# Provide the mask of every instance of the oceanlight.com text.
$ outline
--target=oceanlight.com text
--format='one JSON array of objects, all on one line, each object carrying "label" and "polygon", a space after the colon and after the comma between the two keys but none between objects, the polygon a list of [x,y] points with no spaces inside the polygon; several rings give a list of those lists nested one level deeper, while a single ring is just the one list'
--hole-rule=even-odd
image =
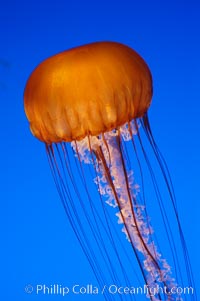
[{"label": "oceanlight.com text", "polygon": [[53,284],[49,285],[43,284],[38,284],[34,286],[30,284],[25,286],[25,291],[27,294],[46,295],[54,296],[59,295],[64,297],[70,294],[79,295],[96,295],[100,294],[123,295],[137,295],[156,296],[157,294],[164,295],[178,295],[183,297],[185,295],[190,295],[194,294],[194,287],[185,287],[175,286],[170,288],[168,287],[162,287],[158,285],[150,286],[147,285],[135,287],[136,286],[118,286],[114,284],[108,285],[104,285],[103,287],[99,287],[92,284],[81,285],[79,284],[75,284],[71,286],[67,286],[59,284]]}]

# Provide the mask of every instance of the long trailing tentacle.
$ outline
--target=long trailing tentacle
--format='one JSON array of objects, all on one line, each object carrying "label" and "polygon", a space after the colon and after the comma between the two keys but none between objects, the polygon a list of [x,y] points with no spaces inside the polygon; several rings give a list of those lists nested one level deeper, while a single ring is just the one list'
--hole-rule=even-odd
[{"label": "long trailing tentacle", "polygon": [[[120,183],[116,183],[116,177],[113,182],[112,176],[115,172],[110,170],[107,165],[106,160],[103,153],[102,148],[96,149],[95,151],[97,156],[102,163],[107,180],[112,189],[115,198],[117,203],[120,210],[120,215],[125,227],[127,235],[132,244],[133,247],[142,271],[143,271],[143,267],[140,259],[137,253],[138,249],[143,253],[146,254],[147,258],[151,258],[150,262],[153,263],[154,268],[148,267],[152,273],[160,274],[160,278],[164,285],[167,285],[165,278],[166,278],[166,273],[164,273],[159,266],[158,261],[159,263],[159,254],[156,252],[154,244],[151,245],[151,252],[146,240],[146,238],[144,238],[140,228],[139,227],[139,222],[136,216],[137,216],[135,211],[134,206],[138,206],[136,199],[132,193],[131,197],[130,191],[130,187],[124,161],[120,147],[120,136],[116,137],[117,148],[119,151],[119,157],[112,158],[116,161],[121,161],[121,171],[118,166],[118,173],[122,175],[123,174],[125,185],[123,185],[122,180]],[[128,199],[126,206],[120,199],[119,193],[116,192],[116,186],[118,185],[124,186],[123,189],[125,188]],[[127,222],[126,217],[122,212],[126,212],[127,215],[127,210],[132,218],[132,223],[130,228],[130,222],[131,221]],[[134,230],[135,233],[133,237],[133,224],[135,229]],[[133,240],[137,237],[137,243]],[[146,278],[147,284],[149,284],[148,280]],[[145,273],[143,275],[146,279]],[[161,298],[159,295],[159,301]],[[156,281],[156,276],[154,280]],[[144,222],[143,225],[144,228]]]},{"label": "long trailing tentacle", "polygon": [[[150,125],[148,117],[148,114],[146,113],[141,120],[141,123],[146,136],[150,144],[161,169],[163,177],[167,187],[170,198],[174,211],[179,230],[183,253],[184,255],[186,271],[187,271],[188,283],[194,290],[192,297],[193,300],[197,300],[197,297],[195,293],[195,284],[191,265],[188,251],[187,246],[183,232],[178,212],[177,205],[176,197],[171,177],[166,161],[164,157],[160,151],[155,141]],[[181,263],[179,263],[178,257],[175,251],[174,253],[176,257],[176,262],[178,266],[180,276],[181,278],[180,267]],[[172,241],[174,249],[175,250],[175,243],[173,242]],[[141,138],[140,141],[141,143]]]},{"label": "long trailing tentacle", "polygon": [[[160,289],[155,294],[147,296],[153,301],[172,301],[183,300],[176,294],[168,294],[171,288],[177,285],[171,275],[171,268],[161,255],[159,243],[152,228],[148,213],[149,197],[146,187],[151,183],[154,192],[152,196],[157,202],[163,222],[163,226],[165,230],[169,248],[171,250],[173,266],[175,267],[175,275],[179,285],[183,285],[182,270],[177,251],[172,229],[162,198],[162,193],[144,144],[138,122],[142,125],[143,131],[156,158],[169,194],[177,221],[188,275],[189,283],[193,284],[192,272],[185,241],[180,223],[175,196],[169,171],[165,162],[154,140],[148,121],[147,114],[140,120],[134,120],[119,128],[95,137],[89,136],[80,141],[76,141],[71,144],[75,155],[73,164],[65,143],[45,146],[56,185],[68,218],[96,277],[100,286],[108,282],[107,276],[98,260],[98,255],[95,253],[93,243],[98,247],[100,256],[110,276],[111,281],[119,284],[121,275],[127,284],[131,286],[131,281],[118,250],[119,245],[124,254],[130,262],[130,257],[122,243],[105,206],[104,202],[113,207],[118,207],[119,211],[117,215],[119,224],[123,224],[123,231],[126,235],[140,268],[142,278],[146,286],[152,287],[158,285]],[[99,192],[98,197],[98,203],[90,196],[90,183],[88,186],[88,177],[85,173],[85,165],[81,162],[87,163],[90,176],[96,184]],[[108,301],[115,300],[117,297],[105,292],[104,298]],[[133,300],[134,296],[118,296],[118,300]],[[87,223],[93,238],[88,238],[84,222]],[[143,169],[144,162],[151,180],[146,181],[146,173]],[[135,167],[141,181],[136,183],[134,174]],[[108,252],[112,249],[115,259],[115,263]],[[79,180],[74,174],[74,165],[79,176]],[[83,196],[77,180],[81,182],[81,186],[84,191]],[[190,300],[197,300],[194,293]],[[74,199],[75,195],[79,203],[77,204]],[[80,218],[83,212],[85,219]],[[99,210],[99,204],[101,208],[101,214]],[[79,207],[82,213],[78,213]],[[90,169],[93,164],[94,170]],[[165,288],[164,294],[162,288]]]}]

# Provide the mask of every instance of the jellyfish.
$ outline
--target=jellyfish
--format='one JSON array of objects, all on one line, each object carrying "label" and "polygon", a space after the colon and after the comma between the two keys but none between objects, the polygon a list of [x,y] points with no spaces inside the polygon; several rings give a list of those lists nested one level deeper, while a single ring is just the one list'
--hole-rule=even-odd
[{"label": "jellyfish", "polygon": [[[118,42],[95,42],[65,51],[51,57],[39,64],[30,76],[25,87],[24,98],[25,111],[33,135],[44,143],[49,163],[58,192],[69,221],[97,279],[99,286],[104,287],[103,297],[107,300],[140,300],[135,293],[131,277],[137,277],[139,284],[144,283],[147,291],[141,300],[148,299],[152,301],[165,300],[196,300],[195,293],[182,296],[176,288],[185,284],[189,287],[194,287],[192,272],[187,248],[182,230],[170,174],[165,161],[154,139],[148,118],[148,113],[153,93],[151,72],[142,57],[131,48]],[[149,211],[153,212],[154,206],[158,206],[154,217],[158,218],[156,231],[162,228],[161,236],[157,236]],[[122,280],[126,285],[126,294],[121,286]],[[169,262],[165,257],[166,253],[169,257]],[[115,286],[109,286],[112,282]]]}]

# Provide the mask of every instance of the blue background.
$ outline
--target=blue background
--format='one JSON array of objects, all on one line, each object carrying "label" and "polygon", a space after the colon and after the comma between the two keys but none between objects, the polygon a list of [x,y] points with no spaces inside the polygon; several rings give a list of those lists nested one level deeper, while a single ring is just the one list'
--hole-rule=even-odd
[{"label": "blue background", "polygon": [[[26,284],[53,283],[63,283],[67,285],[75,283],[93,283],[94,276],[69,225],[55,188],[46,157],[44,146],[31,135],[23,107],[23,91],[27,78],[35,66],[44,59],[56,53],[74,46],[100,40],[110,40],[122,42],[132,47],[143,56],[151,69],[154,81],[154,97],[149,113],[150,120],[155,138],[167,161],[170,169],[178,201],[179,211],[190,254],[197,288],[199,287],[200,251],[200,210],[199,181],[200,127],[199,123],[200,109],[199,99],[200,72],[200,42],[199,5],[197,1],[137,1],[133,0],[115,1],[41,1],[8,1],[1,2],[0,17],[1,44],[0,49],[0,92],[1,114],[0,122],[1,148],[1,211],[0,225],[1,233],[1,249],[0,298],[5,301],[18,300],[22,301],[35,300],[59,300],[59,297],[27,295],[24,291]],[[82,300],[83,297],[70,296],[70,300]]]}]

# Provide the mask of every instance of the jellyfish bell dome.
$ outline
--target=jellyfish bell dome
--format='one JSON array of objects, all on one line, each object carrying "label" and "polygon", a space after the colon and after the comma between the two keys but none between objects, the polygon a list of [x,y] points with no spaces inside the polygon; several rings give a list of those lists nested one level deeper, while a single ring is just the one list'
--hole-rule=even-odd
[{"label": "jellyfish bell dome", "polygon": [[25,88],[24,97],[25,112],[30,123],[30,127],[33,134],[40,140],[48,144],[66,141],[80,140],[89,135],[94,136],[109,131],[145,114],[151,102],[152,94],[152,79],[150,71],[147,65],[141,57],[132,49],[122,44],[114,42],[96,42],[68,50],[51,57],[42,62],[32,73],[28,80]]}]

